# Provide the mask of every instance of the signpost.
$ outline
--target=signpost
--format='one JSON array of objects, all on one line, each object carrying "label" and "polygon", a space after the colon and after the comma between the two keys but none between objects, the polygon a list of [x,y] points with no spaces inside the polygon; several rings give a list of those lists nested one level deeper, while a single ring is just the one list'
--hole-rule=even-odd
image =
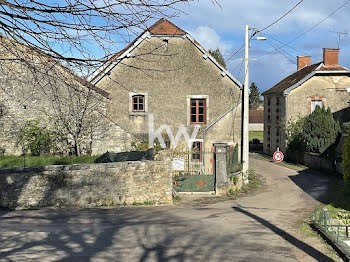
[{"label": "signpost", "polygon": [[277,151],[273,154],[273,158],[275,162],[282,162],[284,158],[284,154],[280,151],[279,152],[279,148],[277,148]]}]

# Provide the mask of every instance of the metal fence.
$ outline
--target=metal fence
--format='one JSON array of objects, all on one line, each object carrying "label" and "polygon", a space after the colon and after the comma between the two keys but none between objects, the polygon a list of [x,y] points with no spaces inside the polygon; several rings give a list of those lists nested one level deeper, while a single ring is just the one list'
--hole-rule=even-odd
[{"label": "metal fence", "polygon": [[350,256],[350,228],[349,230],[350,224],[350,212],[346,211],[331,211],[324,208],[315,208],[313,219],[314,224],[317,228],[323,232],[323,234],[335,244],[336,244],[339,249],[348,256]]}]

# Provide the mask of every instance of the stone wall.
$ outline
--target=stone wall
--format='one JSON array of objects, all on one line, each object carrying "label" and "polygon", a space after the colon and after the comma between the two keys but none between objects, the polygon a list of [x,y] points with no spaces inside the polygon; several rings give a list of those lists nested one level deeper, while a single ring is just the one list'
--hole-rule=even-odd
[{"label": "stone wall", "polygon": [[137,161],[133,162],[127,162],[62,166],[26,167],[28,168],[6,168],[0,169],[0,207],[16,208],[45,207],[49,206],[64,207],[78,207],[82,208],[86,207],[109,206],[151,203],[158,204],[172,204],[172,176],[169,168],[170,166],[163,161]]},{"label": "stone wall", "polygon": [[249,126],[249,131],[264,131],[264,124],[262,123],[250,123]]}]

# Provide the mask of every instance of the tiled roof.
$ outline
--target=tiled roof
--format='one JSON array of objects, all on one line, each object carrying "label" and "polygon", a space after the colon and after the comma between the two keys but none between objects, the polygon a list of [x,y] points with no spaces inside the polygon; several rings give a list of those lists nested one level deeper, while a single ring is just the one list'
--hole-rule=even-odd
[{"label": "tiled roof", "polygon": [[149,32],[154,35],[186,35],[187,33],[180,28],[175,25],[169,21],[163,18],[159,20],[154,24],[150,27],[148,29]]},{"label": "tiled roof", "polygon": [[249,110],[249,123],[264,123],[264,110]]},{"label": "tiled roof", "polygon": [[326,66],[321,62],[303,68],[292,74],[287,77],[268,90],[261,94],[263,95],[274,94],[278,94],[283,93],[287,88],[291,87],[306,77],[310,74],[315,71],[317,72],[334,71],[347,71],[350,73],[349,69],[339,66]]},{"label": "tiled roof", "polygon": [[[139,35],[143,35],[146,31],[148,31],[153,35],[184,35],[187,33],[169,21],[163,18],[162,18],[146,30],[145,30]],[[124,48],[111,57],[110,61],[112,61],[116,58],[122,54],[128,49],[137,41],[139,37],[137,37]]]},{"label": "tiled roof", "polygon": [[268,90],[261,94],[264,95],[276,93],[282,93],[288,88],[292,86],[304,78],[317,69],[317,67],[322,63],[316,63],[318,64],[314,64],[307,67],[305,67],[290,75],[284,79]]}]

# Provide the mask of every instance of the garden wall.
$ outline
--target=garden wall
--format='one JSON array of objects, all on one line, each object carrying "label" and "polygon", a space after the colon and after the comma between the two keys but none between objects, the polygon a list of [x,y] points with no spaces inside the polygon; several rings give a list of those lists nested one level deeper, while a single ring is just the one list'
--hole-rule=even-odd
[{"label": "garden wall", "polygon": [[6,168],[0,169],[0,207],[14,208],[18,207],[22,208],[56,206],[57,207],[85,207],[112,206],[130,204],[142,204],[146,203],[165,204],[172,204],[172,176],[170,170],[170,166],[163,161],[135,161],[131,162],[126,162],[61,166],[26,167],[24,168]]},{"label": "garden wall", "polygon": [[321,157],[316,154],[310,153],[304,153],[304,161],[305,165],[312,169],[321,170],[329,172],[335,172],[335,164],[334,160],[332,160],[326,159]]}]

